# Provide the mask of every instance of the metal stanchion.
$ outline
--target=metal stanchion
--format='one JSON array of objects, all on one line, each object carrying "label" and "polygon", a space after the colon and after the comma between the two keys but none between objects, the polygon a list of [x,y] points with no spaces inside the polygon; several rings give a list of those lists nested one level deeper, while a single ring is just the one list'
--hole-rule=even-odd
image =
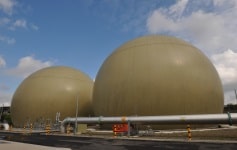
[{"label": "metal stanchion", "polygon": [[127,136],[130,137],[130,129],[131,131],[130,126],[130,121],[128,121],[128,127]]}]

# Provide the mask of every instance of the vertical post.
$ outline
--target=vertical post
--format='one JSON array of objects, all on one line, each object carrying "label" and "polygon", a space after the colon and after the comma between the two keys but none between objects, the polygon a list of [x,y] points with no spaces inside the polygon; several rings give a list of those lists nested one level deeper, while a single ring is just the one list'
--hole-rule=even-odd
[{"label": "vertical post", "polygon": [[75,123],[74,136],[76,134],[77,130],[77,123],[78,109],[78,97],[77,95],[76,104],[76,118]]},{"label": "vertical post", "polygon": [[130,121],[128,119],[128,131],[127,136],[130,137]]}]

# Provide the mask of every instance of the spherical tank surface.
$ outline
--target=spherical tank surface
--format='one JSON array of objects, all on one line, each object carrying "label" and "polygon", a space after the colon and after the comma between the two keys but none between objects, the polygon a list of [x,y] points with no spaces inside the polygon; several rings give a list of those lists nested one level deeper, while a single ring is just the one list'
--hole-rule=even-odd
[{"label": "spherical tank surface", "polygon": [[27,123],[39,124],[48,120],[55,123],[56,113],[60,111],[60,120],[62,120],[66,117],[75,117],[76,113],[77,100],[78,102],[78,116],[88,116],[92,113],[92,109],[91,102],[92,97],[93,81],[85,74],[78,70],[69,67],[61,66],[54,66],[39,70],[27,77],[19,86],[15,92],[12,99],[11,106],[11,112],[12,120],[14,125],[20,127]]},{"label": "spherical tank surface", "polygon": [[218,74],[214,66],[202,52],[190,44],[178,38],[168,36],[152,35],[137,38],[126,43],[117,49],[105,60],[98,73],[94,84],[93,97],[93,109],[96,116],[132,116],[137,115],[141,116],[160,115],[175,115],[198,114],[209,114],[222,113],[223,111],[224,100],[222,85]]}]

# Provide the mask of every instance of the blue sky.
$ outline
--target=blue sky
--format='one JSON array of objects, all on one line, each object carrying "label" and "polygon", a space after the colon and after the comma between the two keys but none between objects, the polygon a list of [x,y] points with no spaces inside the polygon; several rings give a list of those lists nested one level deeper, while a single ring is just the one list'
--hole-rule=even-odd
[{"label": "blue sky", "polygon": [[237,0],[168,0],[61,0],[55,1],[23,0],[0,0],[0,104],[10,105],[11,98],[19,84],[29,75],[39,69],[50,66],[59,65],[68,66],[82,71],[94,79],[101,65],[107,56],[123,43],[134,38],[144,35],[153,34],[159,34],[175,36],[183,39],[191,43],[200,49],[212,61],[220,75],[223,85],[225,93],[225,103],[236,103],[235,96],[233,91],[237,86],[237,43],[236,38],[237,32],[236,28],[237,24]]}]

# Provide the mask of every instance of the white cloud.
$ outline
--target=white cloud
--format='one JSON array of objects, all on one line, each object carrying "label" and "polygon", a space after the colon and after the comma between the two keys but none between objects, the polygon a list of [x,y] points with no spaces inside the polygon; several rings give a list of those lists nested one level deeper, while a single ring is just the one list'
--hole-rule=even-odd
[{"label": "white cloud", "polygon": [[23,19],[18,19],[12,24],[13,25],[8,28],[11,30],[15,30],[17,28],[22,28],[27,29],[27,21]]},{"label": "white cloud", "polygon": [[[148,18],[146,24],[148,32],[155,34],[157,33],[164,34],[164,33],[177,36],[182,38],[192,43],[198,47],[203,50],[209,55],[215,52],[230,48],[234,50],[237,46],[237,41],[235,41],[237,32],[236,28],[237,24],[237,20],[235,19],[237,16],[237,1],[233,0],[222,0],[226,2],[226,3],[211,1],[213,3],[209,3],[202,1],[197,2],[191,1],[182,0],[167,8],[161,8],[154,10]],[[209,7],[209,10],[203,7],[195,8],[197,3],[201,3],[205,6]]]},{"label": "white cloud", "polygon": [[15,27],[19,27],[26,28],[27,24],[25,20],[23,19],[18,19],[18,21],[17,19],[13,25]]},{"label": "white cloud", "polygon": [[236,93],[235,95],[235,91],[233,88],[233,90],[225,92],[224,98],[225,100],[225,104],[237,104]]},{"label": "white cloud", "polygon": [[[20,28],[23,29],[29,29],[37,31],[39,28],[38,26],[32,23],[31,23],[25,19],[21,19],[13,17],[12,16],[10,20],[9,17],[5,14],[4,14],[0,16],[0,25],[1,27],[5,27],[4,29],[12,30],[13,31]],[[0,13],[1,11],[1,10],[6,13],[11,15],[13,11],[14,7],[14,6],[19,5],[15,0],[0,0]],[[16,19],[11,19],[14,18]]]},{"label": "white cloud", "polygon": [[32,23],[28,23],[25,19],[18,19],[16,20],[14,21],[16,22],[12,22],[11,26],[7,29],[9,29],[13,31],[20,28],[24,29],[28,29],[35,30],[35,31],[39,30],[39,27],[36,25]]},{"label": "white cloud", "polygon": [[[9,88],[10,89],[7,85],[0,83],[0,105],[2,106],[3,103],[5,107],[6,106],[10,106],[10,103],[9,103],[11,100],[12,94],[8,93]],[[0,56],[0,69],[5,67],[6,66],[6,62],[2,56]],[[1,74],[1,70],[0,72]]]},{"label": "white cloud", "polygon": [[3,42],[9,44],[15,44],[15,42],[16,42],[14,38],[12,38],[5,36],[1,36],[0,34],[0,42]]},{"label": "white cloud", "polygon": [[0,91],[0,103],[1,107],[2,105],[6,106],[10,106],[10,103],[12,98],[12,94],[11,94],[4,92]]},{"label": "white cloud", "polygon": [[211,59],[215,66],[219,74],[223,84],[225,92],[226,91],[232,90],[237,88],[237,53],[236,53],[230,49],[222,53],[212,55],[211,58]]},{"label": "white cloud", "polygon": [[11,15],[13,13],[13,9],[17,4],[18,3],[14,0],[0,0],[0,10],[1,10],[5,13],[9,15]]},{"label": "white cloud", "polygon": [[34,24],[30,24],[31,29],[32,29],[36,31],[40,30],[39,29],[39,27],[38,26]]},{"label": "white cloud", "polygon": [[[40,69],[53,65],[54,64],[50,61],[44,61],[36,59],[32,56],[27,56],[20,59],[16,67],[11,69],[5,68],[7,69],[3,69],[3,78],[6,74],[8,79],[11,76],[13,76],[13,78],[17,77],[24,78],[28,76],[34,72]],[[1,83],[0,81],[0,105],[4,104],[4,106],[10,106],[10,104],[13,94],[12,90],[8,84],[11,84],[3,79],[4,82],[7,82],[5,83]],[[0,68],[2,65],[2,67],[6,65],[5,61],[0,55]]]},{"label": "white cloud", "polygon": [[6,66],[6,62],[2,56],[0,56],[0,68],[2,68]]},{"label": "white cloud", "polygon": [[44,62],[40,60],[38,60],[31,56],[27,56],[25,57],[24,57],[20,59],[18,64],[16,68],[11,69],[7,70],[7,73],[11,75],[19,77],[24,78],[28,76],[34,72],[40,69],[51,66],[52,65],[54,64],[50,61],[46,61]]},{"label": "white cloud", "polygon": [[2,105],[6,106],[10,106],[10,102],[12,97],[12,94],[9,93],[9,89],[10,89],[7,85],[3,84],[0,84],[0,103],[1,107]]},{"label": "white cloud", "polygon": [[171,14],[176,16],[177,17],[181,16],[183,13],[183,12],[185,9],[188,2],[188,0],[180,0],[177,2],[178,3],[170,7],[169,12]]},{"label": "white cloud", "polygon": [[224,90],[224,94],[225,104],[237,104],[235,93],[235,89],[237,89],[237,67],[236,69],[237,63],[237,53],[232,50],[228,49],[228,50],[223,52],[223,53],[214,54],[210,57],[216,68],[219,74],[222,81],[223,86]]}]

